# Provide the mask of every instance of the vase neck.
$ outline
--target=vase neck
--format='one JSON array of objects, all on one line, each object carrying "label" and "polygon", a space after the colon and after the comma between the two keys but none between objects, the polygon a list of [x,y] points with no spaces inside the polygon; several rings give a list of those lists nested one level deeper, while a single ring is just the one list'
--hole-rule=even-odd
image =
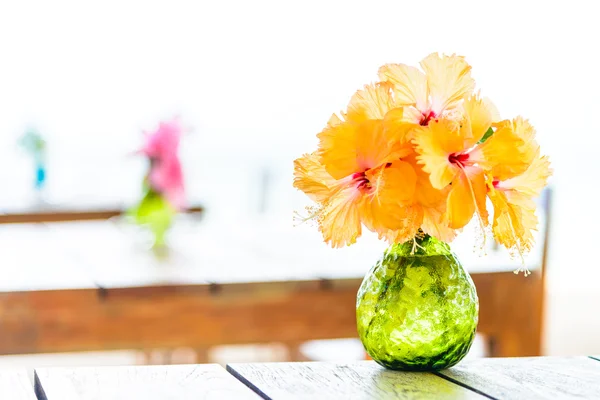
[{"label": "vase neck", "polygon": [[414,238],[403,243],[398,243],[393,245],[388,249],[401,256],[429,256],[450,254],[451,252],[450,246],[446,243],[426,234],[419,234]]}]

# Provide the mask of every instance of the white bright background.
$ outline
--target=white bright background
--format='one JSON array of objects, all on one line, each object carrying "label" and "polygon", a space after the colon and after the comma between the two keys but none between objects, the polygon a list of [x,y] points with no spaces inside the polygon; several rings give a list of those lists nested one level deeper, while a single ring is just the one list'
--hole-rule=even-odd
[{"label": "white bright background", "polygon": [[144,163],[128,154],[140,144],[140,130],[151,128],[159,119],[179,115],[194,131],[186,136],[183,151],[190,197],[223,218],[238,218],[259,212],[263,185],[266,189],[265,212],[273,218],[291,218],[291,211],[304,205],[304,198],[291,188],[292,159],[316,146],[315,136],[332,113],[343,108],[353,91],[376,78],[377,67],[386,62],[415,63],[432,51],[466,55],[480,89],[495,101],[504,118],[524,114],[537,128],[544,153],[550,154],[555,172],[552,182],[555,192],[550,273],[548,352],[558,354],[600,352],[600,344],[591,339],[600,333],[600,321],[591,306],[599,297],[591,297],[600,276],[597,253],[599,220],[597,179],[600,132],[596,121],[600,107],[600,66],[597,41],[600,36],[597,5],[592,1],[322,1],[114,1],[0,1],[0,207],[9,208],[31,199],[31,164],[14,143],[27,127],[37,127],[49,141],[49,201],[94,204],[135,201]]}]

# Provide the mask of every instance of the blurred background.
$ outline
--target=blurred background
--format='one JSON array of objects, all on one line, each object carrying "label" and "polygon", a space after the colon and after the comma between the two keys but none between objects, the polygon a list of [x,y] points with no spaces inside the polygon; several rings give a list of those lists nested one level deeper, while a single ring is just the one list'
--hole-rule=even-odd
[{"label": "blurred background", "polygon": [[[600,302],[599,271],[595,255],[600,217],[595,179],[600,170],[596,162],[600,133],[595,117],[600,107],[600,62],[593,39],[600,37],[595,2],[451,1],[201,1],[25,1],[0,3],[0,211],[6,215],[45,211],[126,209],[138,201],[146,161],[131,154],[141,146],[142,132],[154,129],[158,121],[178,115],[188,129],[180,145],[189,203],[202,208],[201,220],[184,221],[173,229],[171,258],[158,262],[137,247],[134,233],[119,221],[1,225],[0,262],[1,280],[19,282],[3,285],[1,314],[0,331],[43,334],[50,324],[67,344],[72,333],[75,352],[86,350],[78,341],[81,333],[64,327],[68,304],[49,311],[47,325],[38,325],[34,317],[41,315],[32,296],[19,301],[21,293],[82,288],[107,290],[111,278],[119,290],[130,287],[190,284],[298,280],[326,277],[329,266],[342,278],[364,276],[384,246],[369,237],[350,250],[334,251],[319,243],[319,234],[308,226],[293,230],[292,213],[308,204],[308,199],[292,187],[292,159],[315,149],[317,135],[331,114],[344,108],[354,91],[375,78],[378,66],[397,61],[415,65],[430,52],[459,53],[472,65],[477,87],[494,101],[504,119],[523,114],[536,127],[542,151],[550,156],[554,170],[551,208],[541,207],[542,219],[552,218],[547,243],[545,230],[540,232],[540,243],[529,262],[544,273],[541,286],[519,307],[541,310],[541,355],[600,354],[600,319],[592,307]],[[71,364],[185,362],[209,358],[218,362],[330,357],[364,357],[358,342],[349,340],[312,347],[297,343],[292,346],[269,339],[269,343],[214,349],[206,356],[176,340],[166,340],[162,353],[146,348],[119,349],[117,338],[104,349],[99,340],[87,350],[127,350],[118,352],[65,355],[68,346],[41,345],[38,336],[27,345],[4,346],[0,364]],[[32,128],[46,139],[46,181],[42,203],[32,184],[36,169],[30,154],[18,146],[19,139]],[[474,271],[490,273],[515,269],[512,264],[499,267],[496,255],[465,261]],[[232,268],[223,257],[234,252],[246,267]],[[501,286],[505,297],[517,296],[509,286]],[[237,244],[252,237],[252,251]],[[121,317],[124,331],[137,329]],[[489,313],[510,314],[512,310],[493,309]],[[23,352],[56,354],[22,356]],[[213,250],[218,237],[222,252]],[[485,356],[486,344],[476,351]],[[72,277],[85,276],[80,285]],[[71,262],[73,269],[59,267]]]}]

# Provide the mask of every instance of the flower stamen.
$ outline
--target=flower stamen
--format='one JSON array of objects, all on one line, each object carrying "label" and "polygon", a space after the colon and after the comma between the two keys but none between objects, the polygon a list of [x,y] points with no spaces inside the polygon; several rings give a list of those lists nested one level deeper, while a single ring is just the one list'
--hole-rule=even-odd
[{"label": "flower stamen", "polygon": [[448,160],[450,163],[458,165],[460,168],[464,168],[464,167],[466,163],[469,159],[469,154],[465,153],[453,153],[448,156]]},{"label": "flower stamen", "polygon": [[367,171],[356,173],[355,173],[351,176],[352,182],[353,180],[356,184],[356,188],[360,190],[370,189],[371,187],[369,179],[366,176],[366,172],[369,170],[365,170]]},{"label": "flower stamen", "polygon": [[423,113],[419,124],[421,125],[419,126],[428,126],[429,122],[437,116],[435,112],[433,111],[428,111],[430,112]]}]

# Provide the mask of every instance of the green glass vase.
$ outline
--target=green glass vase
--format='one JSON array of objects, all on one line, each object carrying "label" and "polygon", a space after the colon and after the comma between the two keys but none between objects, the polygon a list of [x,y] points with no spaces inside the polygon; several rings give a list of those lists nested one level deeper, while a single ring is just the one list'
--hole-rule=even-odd
[{"label": "green glass vase", "polygon": [[166,238],[169,230],[178,211],[169,203],[165,196],[146,186],[146,192],[140,203],[133,209],[128,212],[137,224],[148,228],[153,237],[153,241],[152,245],[153,249],[165,249],[167,245]]},{"label": "green glass vase", "polygon": [[473,342],[478,321],[478,297],[471,278],[447,244],[427,235],[405,243],[393,245],[386,250],[383,256],[365,277],[357,294],[357,321],[358,333],[367,352],[375,361],[387,368],[408,371],[433,371],[448,368],[459,362],[468,352]]}]

